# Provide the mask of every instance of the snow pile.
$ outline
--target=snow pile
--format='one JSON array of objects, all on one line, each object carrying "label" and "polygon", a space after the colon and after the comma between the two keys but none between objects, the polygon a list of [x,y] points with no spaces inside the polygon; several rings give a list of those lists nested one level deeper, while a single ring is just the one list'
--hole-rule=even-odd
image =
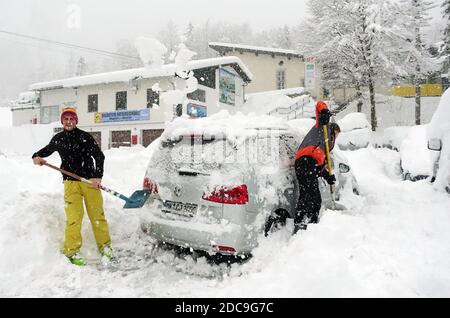
[{"label": "snow pile", "polygon": [[369,145],[370,135],[370,127],[365,114],[361,113],[350,113],[343,118],[337,121],[337,122],[341,129],[341,133],[339,135],[337,139],[337,143],[342,150],[353,150],[366,147]]},{"label": "snow pile", "polygon": [[400,148],[401,164],[404,176],[410,175],[410,178],[419,177],[426,177],[431,175],[431,163],[428,149],[427,148],[427,141],[426,137],[427,125],[416,126],[411,127],[407,136],[403,141]]}]

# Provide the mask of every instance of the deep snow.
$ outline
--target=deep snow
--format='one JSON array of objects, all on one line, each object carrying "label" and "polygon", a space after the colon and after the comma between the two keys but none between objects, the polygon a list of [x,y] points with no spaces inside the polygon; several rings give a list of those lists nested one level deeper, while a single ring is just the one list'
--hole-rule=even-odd
[{"label": "deep snow", "polygon": [[[105,208],[116,253],[120,260],[116,272],[98,266],[99,258],[88,219],[84,218],[83,231],[84,244],[82,251],[91,264],[82,268],[71,265],[61,253],[64,233],[63,189],[60,175],[52,170],[32,165],[31,154],[42,146],[29,143],[20,151],[0,153],[0,191],[0,211],[2,219],[0,226],[0,297],[288,297],[450,297],[450,198],[448,194],[434,190],[427,180],[417,182],[401,181],[398,152],[386,149],[368,148],[345,152],[360,186],[361,196],[345,192],[341,200],[349,210],[342,212],[326,210],[319,224],[309,226],[307,232],[291,237],[292,223],[288,222],[287,227],[267,238],[260,236],[253,258],[242,264],[234,264],[229,268],[225,265],[209,265],[203,257],[195,260],[190,256],[183,258],[175,257],[171,251],[157,249],[139,230],[139,210],[122,210],[123,201],[104,193]],[[153,150],[153,144],[147,148],[138,147],[106,150],[104,185],[128,195],[141,187],[144,171]],[[56,165],[60,163],[58,155],[54,155],[47,160]],[[1,133],[0,146],[6,142]],[[37,141],[46,136],[35,136]]]}]

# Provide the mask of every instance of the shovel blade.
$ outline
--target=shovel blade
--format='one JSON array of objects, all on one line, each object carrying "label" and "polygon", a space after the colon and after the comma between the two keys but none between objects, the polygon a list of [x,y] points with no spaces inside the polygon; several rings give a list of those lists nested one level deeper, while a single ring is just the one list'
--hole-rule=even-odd
[{"label": "shovel blade", "polygon": [[150,191],[140,190],[136,190],[126,202],[123,209],[127,209],[140,208],[144,205],[150,195]]}]

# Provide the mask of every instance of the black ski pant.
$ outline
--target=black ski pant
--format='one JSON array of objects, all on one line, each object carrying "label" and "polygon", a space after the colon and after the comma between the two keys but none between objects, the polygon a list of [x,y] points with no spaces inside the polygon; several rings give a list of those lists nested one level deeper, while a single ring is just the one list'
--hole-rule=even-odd
[{"label": "black ski pant", "polygon": [[295,165],[296,176],[297,176],[299,187],[299,197],[296,208],[296,214],[293,223],[298,224],[302,223],[306,224],[311,223],[318,223],[320,210],[322,201],[319,186],[318,179],[320,170],[315,160],[309,156],[305,156],[296,160]]}]

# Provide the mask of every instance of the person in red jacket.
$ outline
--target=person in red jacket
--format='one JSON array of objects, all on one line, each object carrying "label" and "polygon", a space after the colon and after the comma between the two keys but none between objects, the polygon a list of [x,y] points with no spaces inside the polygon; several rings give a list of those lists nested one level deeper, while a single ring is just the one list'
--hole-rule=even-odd
[{"label": "person in red jacket", "polygon": [[296,155],[295,162],[295,169],[299,187],[299,197],[296,209],[297,211],[294,220],[294,235],[300,230],[306,230],[308,223],[318,223],[320,210],[322,201],[319,187],[318,178],[323,177],[330,185],[334,184],[336,180],[334,175],[329,175],[329,173],[325,168],[326,162],[326,147],[324,133],[324,126],[327,125],[330,152],[334,147],[335,140],[340,130],[338,125],[330,122],[331,113],[328,108],[325,102],[319,100],[316,104],[316,122],[303,140]]}]

